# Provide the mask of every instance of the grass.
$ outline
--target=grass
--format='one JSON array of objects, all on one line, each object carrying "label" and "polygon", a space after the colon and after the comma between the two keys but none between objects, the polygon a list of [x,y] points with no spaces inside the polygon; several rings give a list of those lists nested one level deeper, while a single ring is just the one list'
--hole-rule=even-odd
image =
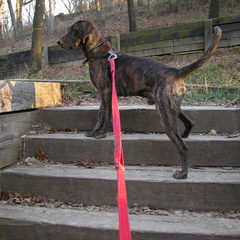
[{"label": "grass", "polygon": [[209,88],[203,89],[205,88],[199,88],[191,86],[188,86],[188,92],[184,99],[186,103],[191,103],[189,104],[198,103],[204,103],[208,102],[209,103],[213,103],[223,105],[228,105],[232,106],[233,105],[239,105],[240,103],[240,89],[238,88],[231,89],[225,88]]},{"label": "grass", "polygon": [[235,48],[223,49],[219,49],[211,60],[186,78],[186,84],[190,86],[190,91],[186,96],[185,100],[189,101],[202,102],[213,102],[219,104],[223,104],[240,105],[240,65],[239,61],[240,47],[233,47]]},{"label": "grass", "polygon": [[[88,71],[88,69],[84,67],[79,63],[80,64],[75,64],[71,65],[58,67],[54,66],[46,66],[40,71],[30,76],[28,76],[28,78],[33,79],[40,79],[59,80],[89,80],[90,78]],[[27,77],[27,74],[24,75],[20,77],[23,77],[21,78]]]},{"label": "grass", "polygon": [[213,87],[223,87],[228,88],[235,87],[239,87],[240,83],[240,62],[239,64],[240,47],[233,47],[235,48],[223,49],[219,49],[210,61],[194,72],[186,79],[186,83],[203,85]]},{"label": "grass", "polygon": [[71,102],[71,100],[79,99],[81,94],[80,93],[78,90],[79,89],[74,88],[70,88],[68,92],[68,98]]},{"label": "grass", "polygon": [[[218,49],[209,61],[200,68],[189,75],[185,80],[188,87],[188,92],[184,100],[188,103],[204,103],[227,104],[231,104],[240,105],[240,64],[239,60],[240,52],[240,46],[235,47]],[[179,55],[173,55],[157,57],[153,57],[153,59],[174,67],[180,68],[189,64],[193,62],[200,57],[204,53],[193,53],[195,54]]]}]

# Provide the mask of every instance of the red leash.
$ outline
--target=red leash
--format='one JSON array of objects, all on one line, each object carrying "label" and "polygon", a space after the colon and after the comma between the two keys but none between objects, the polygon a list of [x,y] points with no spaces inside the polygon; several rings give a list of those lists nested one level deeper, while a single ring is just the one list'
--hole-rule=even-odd
[{"label": "red leash", "polygon": [[114,162],[117,172],[117,179],[118,193],[117,197],[118,201],[119,226],[119,240],[131,240],[131,236],[129,220],[128,211],[128,206],[126,188],[125,179],[124,172],[125,174],[124,163],[124,159],[122,145],[122,141],[121,137],[122,135],[121,131],[120,118],[116,88],[115,83],[115,63],[114,59],[116,58],[116,54],[114,54],[109,57],[110,67],[112,75],[112,117],[113,121],[114,143]]}]

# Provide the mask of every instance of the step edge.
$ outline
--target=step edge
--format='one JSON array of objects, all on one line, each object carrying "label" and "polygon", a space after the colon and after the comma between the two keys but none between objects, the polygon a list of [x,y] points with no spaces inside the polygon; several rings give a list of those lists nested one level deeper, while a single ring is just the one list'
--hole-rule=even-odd
[{"label": "step edge", "polygon": [[[107,137],[100,139],[90,138],[85,136],[85,133],[54,133],[52,134],[46,133],[44,134],[28,135],[27,134],[26,139],[62,139],[66,139],[66,138],[74,140],[78,140],[97,141],[113,141],[114,137],[113,134],[108,134]],[[123,133],[122,136],[122,140],[125,141],[127,140],[132,141],[140,140],[157,141],[170,141],[166,134],[158,133],[135,133],[129,134]],[[240,140],[240,136],[232,138],[230,138],[225,135],[219,135],[197,134],[191,134],[189,137],[184,139],[185,142],[214,141],[224,141],[239,142]]]},{"label": "step edge", "polygon": [[[240,236],[240,229],[238,228],[240,221],[235,219],[219,218],[208,218],[188,217],[190,218],[177,217],[146,215],[130,215],[130,223],[132,232],[146,232],[172,234],[190,234],[208,236],[233,236],[231,237]],[[19,220],[34,222],[38,223],[38,219],[44,219],[43,223],[57,224],[65,226],[80,227],[82,228],[112,230],[118,230],[118,226],[117,213],[110,213],[102,212],[97,213],[63,209],[51,209],[35,207],[19,206],[7,206],[0,203],[0,214],[0,218],[18,220],[17,214],[20,213],[21,217]],[[89,227],[89,221],[85,220],[91,216],[94,221],[93,226]],[[50,220],[46,219],[46,214],[50,215]],[[33,214],[32,209],[34,212],[37,216]],[[26,218],[22,217],[26,214]],[[80,226],[77,224],[81,223]]]},{"label": "step edge", "polygon": [[[151,182],[161,184],[213,184],[240,185],[240,179],[239,177],[240,173],[240,168],[235,170],[225,170],[221,168],[207,168],[203,170],[189,168],[189,176],[187,179],[179,180],[174,179],[172,176],[176,169],[176,167],[148,167],[126,166],[126,170],[125,175],[127,184],[131,182]],[[83,167],[72,166],[62,165],[53,165],[49,164],[44,166],[23,166],[23,165],[13,168],[7,169],[1,172],[0,175],[3,181],[4,177],[11,175],[26,177],[32,176],[30,177],[57,178],[61,178],[83,180],[94,180],[111,181],[116,182],[117,177],[117,173],[113,165],[102,167],[97,167],[93,169],[87,169]],[[4,186],[1,187],[4,189]]]}]

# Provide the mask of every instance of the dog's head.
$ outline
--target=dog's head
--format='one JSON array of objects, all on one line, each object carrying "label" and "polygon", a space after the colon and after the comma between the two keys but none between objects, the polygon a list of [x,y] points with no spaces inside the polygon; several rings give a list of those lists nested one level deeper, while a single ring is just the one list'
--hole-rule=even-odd
[{"label": "dog's head", "polygon": [[90,49],[100,41],[98,40],[102,37],[100,33],[94,25],[94,24],[87,20],[80,20],[76,22],[72,25],[72,26],[68,28],[68,32],[57,41],[57,42],[61,47],[66,48],[70,48],[70,49],[79,47],[84,46],[84,48],[88,48]]}]

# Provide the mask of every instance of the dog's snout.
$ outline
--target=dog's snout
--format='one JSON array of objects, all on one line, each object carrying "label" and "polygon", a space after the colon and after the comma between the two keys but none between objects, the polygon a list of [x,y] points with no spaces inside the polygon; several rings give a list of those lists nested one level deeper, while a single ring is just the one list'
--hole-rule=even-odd
[{"label": "dog's snout", "polygon": [[61,41],[60,38],[57,42],[57,44],[61,45]]}]

